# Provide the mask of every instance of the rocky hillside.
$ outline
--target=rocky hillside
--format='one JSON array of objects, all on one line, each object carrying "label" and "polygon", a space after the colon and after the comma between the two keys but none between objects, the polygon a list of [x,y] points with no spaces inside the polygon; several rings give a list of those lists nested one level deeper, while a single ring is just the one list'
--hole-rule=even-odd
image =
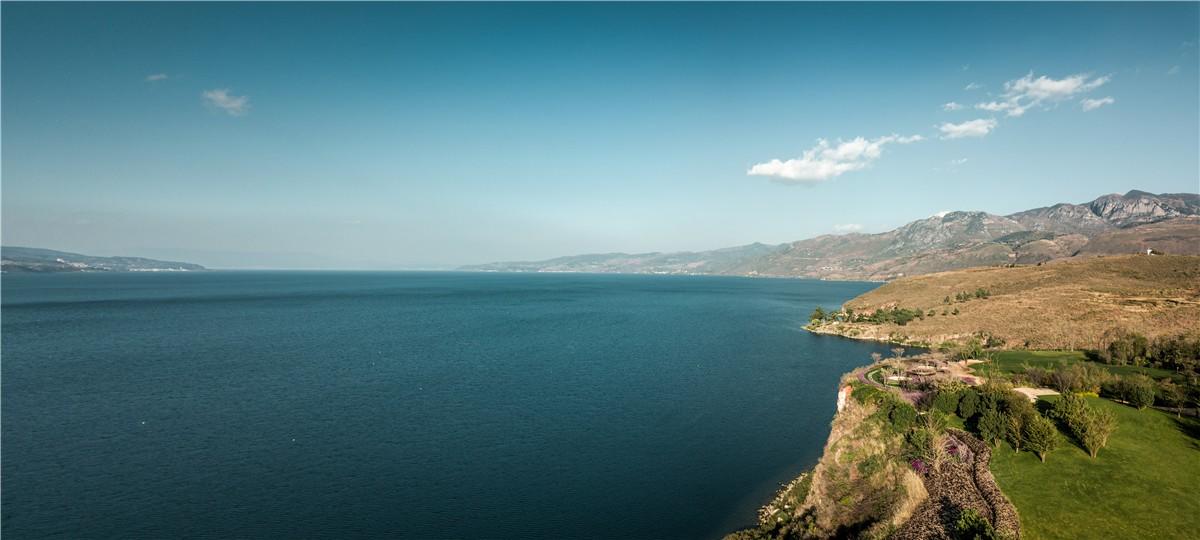
[{"label": "rocky hillside", "polygon": [[35,272],[39,273],[58,272],[116,272],[139,271],[189,271],[206,270],[203,266],[183,262],[165,261],[136,257],[98,257],[59,251],[35,248],[3,246],[0,250],[0,268],[4,272]]},{"label": "rocky hillside", "polygon": [[990,336],[998,346],[1045,349],[1098,348],[1106,332],[1119,327],[1152,337],[1200,332],[1200,256],[1130,255],[1070,259],[1032,266],[969,269],[898,279],[851,300],[843,306],[861,315],[881,310],[905,310],[914,316],[900,325],[895,320],[852,322],[831,321],[810,325],[812,331],[865,339],[890,340],[926,345],[965,340],[975,336]]},{"label": "rocky hillside", "polygon": [[1153,194],[1132,190],[1123,195],[1113,193],[1082,204],[1060,204],[1003,216],[980,212],[952,212],[916,221],[891,231],[875,234],[826,235],[777,246],[758,244],[705,252],[585,255],[533,262],[497,263],[469,267],[465,270],[537,272],[541,271],[710,274],[880,280],[973,267],[1030,264],[1083,255],[1128,254],[1153,249],[1162,253],[1200,255],[1200,196],[1193,194]]}]

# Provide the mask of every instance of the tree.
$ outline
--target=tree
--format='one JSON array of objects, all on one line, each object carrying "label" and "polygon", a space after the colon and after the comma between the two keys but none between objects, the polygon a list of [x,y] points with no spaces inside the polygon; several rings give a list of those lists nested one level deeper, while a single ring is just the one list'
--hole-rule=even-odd
[{"label": "tree", "polygon": [[1020,452],[1022,443],[1025,436],[1025,426],[1031,421],[1031,417],[1037,415],[1031,411],[1027,411],[1010,413],[1007,417],[1007,425],[1006,438],[1014,448],[1014,452]]},{"label": "tree", "polygon": [[1082,424],[1077,436],[1084,447],[1092,458],[1097,457],[1098,451],[1106,446],[1109,438],[1116,428],[1116,417],[1111,411],[1088,408],[1085,412]]},{"label": "tree", "polygon": [[1119,385],[1121,397],[1131,405],[1139,409],[1143,409],[1154,404],[1156,389],[1156,385],[1152,379],[1140,374],[1137,374],[1124,378]]},{"label": "tree", "polygon": [[1073,432],[1077,432],[1088,407],[1083,397],[1077,394],[1070,392],[1062,394],[1061,398],[1054,404],[1051,414],[1053,418],[1067,426]]},{"label": "tree", "polygon": [[969,419],[975,415],[977,411],[979,403],[979,396],[977,391],[973,389],[966,389],[958,403],[958,415],[964,419]]},{"label": "tree", "polygon": [[893,356],[897,358],[903,358],[905,351],[905,349],[901,347],[896,347],[891,349]]},{"label": "tree", "polygon": [[1004,415],[996,409],[990,408],[983,412],[978,422],[977,427],[983,440],[994,447],[1002,440],[1007,429],[1007,420]]},{"label": "tree", "polygon": [[1041,461],[1045,463],[1046,455],[1058,445],[1058,433],[1053,423],[1045,417],[1036,414],[1029,417],[1023,426],[1022,438],[1027,449],[1037,454]]},{"label": "tree", "polygon": [[825,319],[827,314],[823,308],[818,305],[813,311],[810,316],[810,320],[815,321],[821,321]]},{"label": "tree", "polygon": [[1105,333],[1104,339],[1109,342],[1100,352],[1101,358],[1107,363],[1121,365],[1131,364],[1140,366],[1145,364],[1149,350],[1149,343],[1146,337],[1137,333],[1121,329],[1114,329]]},{"label": "tree", "polygon": [[1158,398],[1162,401],[1164,405],[1174,408],[1177,416],[1180,417],[1180,412],[1186,401],[1186,395],[1182,387],[1174,383],[1169,379],[1163,379],[1159,384]]},{"label": "tree", "polygon": [[882,359],[882,355],[880,353],[876,352],[872,352],[870,355],[872,359],[873,363],[878,363]]}]

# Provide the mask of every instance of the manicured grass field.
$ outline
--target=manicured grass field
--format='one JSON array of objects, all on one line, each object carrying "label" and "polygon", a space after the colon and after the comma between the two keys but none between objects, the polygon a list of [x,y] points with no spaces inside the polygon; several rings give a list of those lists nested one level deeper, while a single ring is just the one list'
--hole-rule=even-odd
[{"label": "manicured grass field", "polygon": [[[1021,351],[1002,351],[995,353],[994,366],[1003,373],[1018,373],[1023,371],[1025,365],[1049,369],[1074,363],[1089,362],[1093,365],[1107,368],[1111,373],[1122,376],[1141,373],[1157,380],[1165,377],[1180,378],[1172,371],[1149,367],[1123,366],[1105,364],[1088,360],[1084,353],[1080,351]],[[989,364],[981,364],[976,369],[989,369]]]},{"label": "manicured grass field", "polygon": [[1029,452],[1014,453],[1007,443],[993,453],[991,469],[1003,491],[1015,505],[1021,518],[1023,539],[1196,538],[1200,531],[1200,438],[1200,422],[1187,418],[1180,420],[1169,414],[1150,409],[1141,411],[1100,398],[1087,398],[1091,406],[1112,410],[1118,417],[1118,426],[1107,447],[1093,460],[1065,433],[1058,448],[1049,454],[1044,464]]}]

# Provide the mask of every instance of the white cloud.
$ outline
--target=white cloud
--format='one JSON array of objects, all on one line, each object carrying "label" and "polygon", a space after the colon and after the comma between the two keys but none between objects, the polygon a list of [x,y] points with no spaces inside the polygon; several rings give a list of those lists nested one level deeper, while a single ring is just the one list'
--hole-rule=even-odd
[{"label": "white cloud", "polygon": [[975,104],[977,109],[995,112],[1004,112],[1007,116],[1016,117],[1022,116],[1029,109],[1047,104],[1062,101],[1091,91],[1105,84],[1110,80],[1109,76],[1092,77],[1088,74],[1074,74],[1058,80],[1044,76],[1035,77],[1031,71],[1024,77],[1006,82],[1000,100]]},{"label": "white cloud", "polygon": [[1167,70],[1166,74],[1169,75],[1176,75],[1180,72],[1180,68],[1181,69],[1179,65],[1175,65],[1173,66]]},{"label": "white cloud", "polygon": [[949,161],[950,165],[956,166],[965,164],[968,160],[968,158],[960,158],[958,159],[954,159]]},{"label": "white cloud", "polygon": [[981,137],[985,136],[996,127],[997,121],[991,118],[985,119],[981,118],[956,124],[952,123],[944,123],[937,127],[942,133],[942,139],[955,139],[973,137]]},{"label": "white cloud", "polygon": [[831,145],[827,140],[819,139],[816,146],[805,151],[801,157],[785,160],[773,159],[767,162],[755,164],[747,171],[748,175],[773,177],[785,183],[814,183],[824,181],[841,175],[845,173],[862,169],[880,157],[884,146],[891,143],[906,144],[923,140],[920,135],[916,135],[905,137],[894,134],[870,140],[861,137]]},{"label": "white cloud", "polygon": [[840,233],[857,232],[863,230],[863,225],[859,224],[851,223],[849,224],[837,224],[833,226],[834,231]]},{"label": "white cloud", "polygon": [[162,73],[155,73],[145,77],[145,82],[153,82],[165,80],[169,78],[168,74]]},{"label": "white cloud", "polygon": [[943,104],[942,109],[945,111],[956,111],[961,109],[964,107],[960,104],[954,101]]},{"label": "white cloud", "polygon": [[973,82],[970,82],[969,84],[964,87],[964,90],[969,91],[975,90],[979,89],[983,87],[983,85]]},{"label": "white cloud", "polygon": [[992,112],[1007,112],[1008,116],[1018,117],[1023,115],[1028,107],[1024,107],[1012,102],[1002,102],[992,101],[992,102],[977,103],[975,108]]},{"label": "white cloud", "polygon": [[241,116],[247,113],[250,108],[249,98],[246,96],[236,96],[229,93],[229,89],[215,89],[204,91],[202,95],[205,102],[212,106],[216,107],[233,116]]},{"label": "white cloud", "polygon": [[949,210],[943,210],[936,213],[932,216],[930,217],[935,217],[942,218],[952,212]]},{"label": "white cloud", "polygon": [[1081,102],[1082,109],[1085,111],[1091,111],[1107,105],[1115,104],[1115,100],[1112,96],[1096,99],[1083,99]]}]

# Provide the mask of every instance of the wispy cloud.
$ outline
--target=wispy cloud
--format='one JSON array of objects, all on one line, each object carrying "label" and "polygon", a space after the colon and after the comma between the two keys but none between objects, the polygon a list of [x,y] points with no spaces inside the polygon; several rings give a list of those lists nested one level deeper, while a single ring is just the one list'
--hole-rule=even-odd
[{"label": "wispy cloud", "polygon": [[979,89],[983,87],[983,85],[975,82],[971,82],[965,86],[963,90],[970,91],[971,91]]},{"label": "wispy cloud", "polygon": [[863,225],[852,223],[847,224],[837,224],[833,226],[833,231],[841,233],[858,232],[863,229]]},{"label": "wispy cloud", "polygon": [[953,166],[957,166],[965,164],[968,160],[968,158],[960,158],[958,159],[954,159],[949,161],[949,164]]},{"label": "wispy cloud", "polygon": [[942,133],[941,139],[953,139],[977,137],[983,137],[990,133],[997,125],[997,120],[990,118],[985,119],[981,118],[960,123],[944,123],[937,127]]},{"label": "wispy cloud", "polygon": [[951,101],[953,102],[948,102],[942,105],[942,109],[945,111],[956,111],[962,109],[964,105]]},{"label": "wispy cloud", "polygon": [[906,137],[894,134],[869,140],[860,136],[848,141],[839,140],[836,146],[823,139],[818,140],[816,146],[805,151],[801,157],[785,160],[775,159],[754,165],[747,171],[747,175],[772,177],[784,183],[815,183],[827,180],[849,172],[865,168],[881,156],[884,146],[892,143],[906,144],[923,140],[920,134]]},{"label": "wispy cloud", "polygon": [[1115,104],[1115,99],[1110,96],[1097,99],[1083,99],[1081,102],[1082,109],[1085,111],[1091,111],[1107,105]]},{"label": "wispy cloud", "polygon": [[154,82],[159,81],[166,80],[170,77],[164,73],[155,73],[145,77],[145,82]]},{"label": "wispy cloud", "polygon": [[232,116],[243,116],[248,112],[250,107],[249,98],[246,96],[236,96],[230,93],[229,89],[213,89],[204,91],[202,95],[205,102],[227,113]]},{"label": "wispy cloud", "polygon": [[1092,77],[1088,74],[1077,74],[1058,79],[1041,76],[1035,77],[1032,72],[1023,77],[1006,82],[1004,86],[1005,90],[1000,100],[975,104],[977,109],[995,112],[1002,112],[1011,117],[1019,117],[1032,108],[1046,105],[1070,99],[1093,90],[1105,84],[1111,79],[1107,76]]},{"label": "wispy cloud", "polygon": [[1180,72],[1180,68],[1181,69],[1179,65],[1175,65],[1168,69],[1166,73],[1168,75],[1176,75]]}]

